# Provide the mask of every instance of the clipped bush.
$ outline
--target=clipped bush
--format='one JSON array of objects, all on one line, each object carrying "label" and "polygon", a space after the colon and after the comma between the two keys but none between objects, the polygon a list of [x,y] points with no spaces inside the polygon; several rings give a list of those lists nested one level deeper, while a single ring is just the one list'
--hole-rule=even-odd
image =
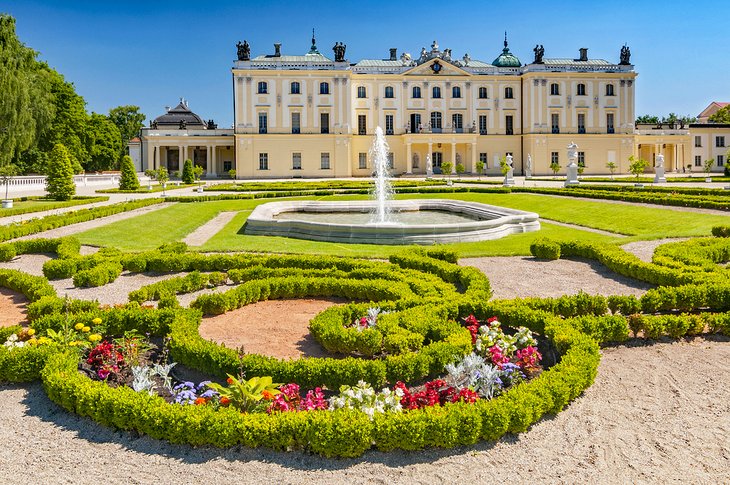
[{"label": "clipped bush", "polygon": [[195,180],[193,168],[193,163],[191,159],[185,159],[181,179],[184,184],[194,184]]},{"label": "clipped bush", "polygon": [[545,238],[539,238],[532,242],[530,246],[530,252],[534,257],[542,259],[555,260],[560,259],[561,255],[561,248],[560,244]]},{"label": "clipped bush", "polygon": [[714,226],[712,229],[712,235],[716,237],[719,237],[726,238],[730,237],[730,226]]},{"label": "clipped bush", "polygon": [[116,280],[120,275],[122,271],[122,267],[121,264],[114,262],[106,262],[97,265],[90,269],[79,271],[73,277],[74,286],[79,287],[95,287],[102,286]]},{"label": "clipped bush", "polygon": [[122,159],[120,166],[121,175],[119,185],[119,190],[136,190],[140,188],[140,184],[136,172],[133,161],[129,155],[125,155]]},{"label": "clipped bush", "polygon": [[56,200],[64,201],[69,200],[75,195],[76,187],[74,181],[74,171],[70,153],[66,147],[60,143],[55,145],[51,152],[48,165],[47,184],[46,188],[50,197]]},{"label": "clipped bush", "polygon": [[15,258],[17,254],[16,248],[14,244],[0,244],[0,261],[5,262],[9,261]]}]

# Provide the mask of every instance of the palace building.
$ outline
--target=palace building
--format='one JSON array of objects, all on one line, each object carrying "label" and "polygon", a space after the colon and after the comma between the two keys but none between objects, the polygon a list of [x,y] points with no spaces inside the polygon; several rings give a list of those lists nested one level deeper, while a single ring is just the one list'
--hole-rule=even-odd
[{"label": "palace building", "polygon": [[310,50],[304,55],[283,55],[280,44],[274,44],[273,53],[251,57],[248,43],[238,43],[237,59],[232,66],[234,126],[225,130],[193,113],[183,99],[141,131],[139,169],[180,170],[186,158],[203,167],[208,176],[222,176],[235,169],[237,178],[332,177],[370,176],[372,169],[367,155],[377,125],[383,128],[389,144],[393,175],[425,175],[428,161],[437,174],[443,162],[462,165],[466,173],[477,173],[477,161],[483,162],[487,174],[500,174],[499,160],[512,154],[516,174],[523,173],[528,163],[534,175],[552,174],[551,163],[556,162],[565,170],[567,145],[574,141],[578,146],[578,161],[588,175],[609,173],[606,163],[615,162],[618,173],[627,173],[630,155],[652,160],[663,153],[667,170],[681,170],[694,162],[689,129],[635,127],[635,72],[628,47],[621,48],[618,62],[591,58],[583,47],[577,57],[545,58],[543,46],[535,46],[533,59],[525,65],[510,51],[505,34],[504,47],[492,62],[452,55],[451,49],[441,49],[436,41],[414,56],[391,49],[386,59],[364,59],[352,64],[345,58],[346,46],[339,42],[332,48],[334,60],[320,52],[313,35]]}]

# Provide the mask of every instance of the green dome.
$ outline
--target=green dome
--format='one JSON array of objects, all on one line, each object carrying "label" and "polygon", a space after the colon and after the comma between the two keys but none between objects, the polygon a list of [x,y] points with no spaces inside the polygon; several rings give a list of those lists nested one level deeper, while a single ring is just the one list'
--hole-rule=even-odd
[{"label": "green dome", "polygon": [[507,39],[505,34],[504,47],[502,53],[491,63],[497,67],[521,67],[521,61],[509,51]]}]

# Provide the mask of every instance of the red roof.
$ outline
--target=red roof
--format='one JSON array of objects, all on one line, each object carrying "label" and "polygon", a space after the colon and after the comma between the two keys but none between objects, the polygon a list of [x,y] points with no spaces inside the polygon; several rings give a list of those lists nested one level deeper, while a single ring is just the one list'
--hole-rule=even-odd
[{"label": "red roof", "polygon": [[131,142],[129,143],[135,142],[139,143],[141,141],[139,137],[135,137],[128,141]]}]

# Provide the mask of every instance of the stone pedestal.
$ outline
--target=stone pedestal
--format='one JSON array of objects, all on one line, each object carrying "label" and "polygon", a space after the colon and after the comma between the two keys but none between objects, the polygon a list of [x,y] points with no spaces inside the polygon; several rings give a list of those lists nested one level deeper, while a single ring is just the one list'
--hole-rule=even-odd
[{"label": "stone pedestal", "polygon": [[667,181],[665,175],[665,171],[663,167],[661,167],[657,166],[656,168],[655,166],[655,174],[654,183],[657,184],[662,183],[666,183]]},{"label": "stone pedestal", "polygon": [[507,187],[514,186],[515,184],[514,175],[514,171],[511,167],[505,175],[503,183],[503,186]]}]

